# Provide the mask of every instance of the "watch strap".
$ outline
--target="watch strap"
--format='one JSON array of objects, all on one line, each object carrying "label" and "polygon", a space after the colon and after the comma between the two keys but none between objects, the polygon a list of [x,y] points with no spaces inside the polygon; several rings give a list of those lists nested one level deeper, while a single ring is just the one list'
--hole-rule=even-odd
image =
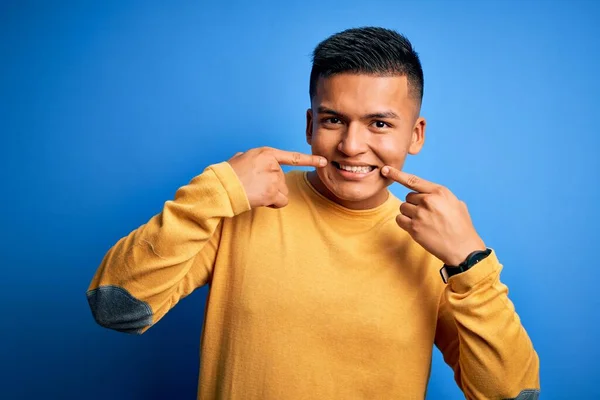
[{"label": "watch strap", "polygon": [[440,274],[444,283],[448,283],[448,279],[452,276],[465,272],[471,268],[491,254],[492,251],[489,247],[485,250],[478,250],[470,253],[466,260],[457,266],[449,266],[444,264],[440,270]]}]

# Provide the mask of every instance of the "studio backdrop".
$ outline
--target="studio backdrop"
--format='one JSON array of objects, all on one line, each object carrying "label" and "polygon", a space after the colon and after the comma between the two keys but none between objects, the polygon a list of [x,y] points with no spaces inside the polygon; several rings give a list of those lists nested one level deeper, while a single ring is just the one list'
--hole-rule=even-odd
[{"label": "studio backdrop", "polygon": [[[591,1],[349,1],[324,2],[114,1],[92,2],[7,1],[0,4],[0,235],[0,399],[193,399],[196,395],[201,334],[207,288],[200,289],[181,302],[145,335],[135,336],[107,330],[95,324],[86,300],[86,290],[105,253],[115,242],[159,212],[166,201],[208,165],[226,160],[237,152],[264,145],[309,153],[304,134],[312,50],[319,41],[346,28],[376,25],[398,30],[410,39],[420,55],[426,77],[422,113],[428,121],[424,151],[408,160],[404,170],[444,185],[467,203],[476,228],[488,246],[495,249],[504,269],[501,277],[541,360],[542,399],[600,398],[598,268],[599,140],[600,3]],[[439,352],[435,349],[427,399],[463,399]],[[407,190],[394,184],[391,191],[403,197]]]}]

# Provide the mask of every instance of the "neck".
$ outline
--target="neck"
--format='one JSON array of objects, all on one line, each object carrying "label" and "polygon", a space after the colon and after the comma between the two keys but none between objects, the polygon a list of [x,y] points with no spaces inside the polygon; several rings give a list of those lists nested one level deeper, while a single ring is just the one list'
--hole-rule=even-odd
[{"label": "neck", "polygon": [[332,192],[326,186],[321,180],[316,171],[310,171],[307,175],[308,180],[315,190],[326,198],[348,209],[357,210],[366,210],[376,208],[385,202],[389,196],[389,192],[386,190],[381,190],[374,195],[366,199],[356,200],[347,200],[339,198]]}]

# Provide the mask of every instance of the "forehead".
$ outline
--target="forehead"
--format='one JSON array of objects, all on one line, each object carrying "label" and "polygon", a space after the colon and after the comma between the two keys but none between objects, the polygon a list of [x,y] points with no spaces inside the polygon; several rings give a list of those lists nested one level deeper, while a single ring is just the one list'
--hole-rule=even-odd
[{"label": "forehead", "polygon": [[324,106],[329,107],[341,112],[362,114],[376,112],[385,109],[390,109],[402,114],[408,115],[413,112],[416,105],[415,100],[410,97],[407,76],[380,76],[360,74],[341,73],[326,78],[320,77],[317,83],[316,93],[313,100],[313,107]]}]

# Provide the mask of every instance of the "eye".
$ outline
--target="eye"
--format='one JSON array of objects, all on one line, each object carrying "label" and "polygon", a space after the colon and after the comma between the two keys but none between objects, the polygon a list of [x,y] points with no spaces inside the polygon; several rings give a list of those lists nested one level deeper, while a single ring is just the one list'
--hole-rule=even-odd
[{"label": "eye", "polygon": [[376,128],[380,129],[392,127],[390,125],[383,121],[375,121],[374,124]]},{"label": "eye", "polygon": [[341,122],[341,120],[339,118],[335,117],[325,118],[324,122],[333,124],[337,124]]}]

